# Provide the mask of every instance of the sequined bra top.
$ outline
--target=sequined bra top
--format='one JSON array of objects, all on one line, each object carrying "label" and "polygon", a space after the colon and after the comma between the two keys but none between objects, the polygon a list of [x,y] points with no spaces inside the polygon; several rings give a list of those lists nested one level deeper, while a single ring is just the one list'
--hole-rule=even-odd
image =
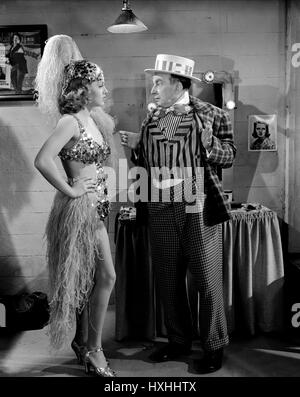
[{"label": "sequined bra top", "polygon": [[75,115],[71,115],[77,120],[80,132],[80,136],[76,143],[72,147],[68,148],[62,148],[58,155],[62,160],[68,160],[81,162],[85,164],[90,164],[95,163],[100,166],[107,158],[111,152],[110,147],[104,139],[102,144],[98,144],[92,137],[88,136],[86,132],[84,127],[79,119]]}]

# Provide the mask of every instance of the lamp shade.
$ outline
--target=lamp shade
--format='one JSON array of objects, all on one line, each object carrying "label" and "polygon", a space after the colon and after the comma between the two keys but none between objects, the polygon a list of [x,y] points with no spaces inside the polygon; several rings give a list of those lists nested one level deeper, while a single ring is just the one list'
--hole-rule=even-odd
[{"label": "lamp shade", "polygon": [[132,11],[129,7],[126,1],[123,1],[124,5],[122,9],[122,11],[118,18],[116,20],[114,24],[107,28],[108,31],[112,33],[128,33],[139,32],[147,30],[147,28],[142,21],[139,20]]}]

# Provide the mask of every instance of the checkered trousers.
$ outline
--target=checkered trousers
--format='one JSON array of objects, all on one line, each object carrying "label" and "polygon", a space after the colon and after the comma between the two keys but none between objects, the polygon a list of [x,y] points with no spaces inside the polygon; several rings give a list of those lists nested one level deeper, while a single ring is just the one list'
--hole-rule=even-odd
[{"label": "checkered trousers", "polygon": [[183,202],[167,203],[153,203],[148,203],[150,223],[151,253],[156,277],[156,282],[158,293],[163,305],[165,322],[169,341],[191,345],[193,334],[193,330],[186,289],[186,273],[188,268],[192,276],[194,284],[200,295],[199,320],[200,335],[204,350],[209,351],[216,350],[228,344],[227,328],[223,300],[222,265],[222,242],[221,225],[206,226],[204,221],[202,212],[192,213],[186,213],[186,206]]}]

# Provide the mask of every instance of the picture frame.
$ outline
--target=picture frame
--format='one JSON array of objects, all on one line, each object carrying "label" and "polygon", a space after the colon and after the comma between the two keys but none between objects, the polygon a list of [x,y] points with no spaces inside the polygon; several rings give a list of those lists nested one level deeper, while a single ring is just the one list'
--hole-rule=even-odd
[{"label": "picture frame", "polygon": [[34,100],[34,81],[36,76],[38,64],[42,56],[48,33],[46,24],[40,24],[38,25],[10,25],[0,26],[0,101],[17,100]]},{"label": "picture frame", "polygon": [[253,152],[261,151],[265,151],[272,152],[277,151],[277,114],[271,115],[249,115],[248,120],[248,151]]}]

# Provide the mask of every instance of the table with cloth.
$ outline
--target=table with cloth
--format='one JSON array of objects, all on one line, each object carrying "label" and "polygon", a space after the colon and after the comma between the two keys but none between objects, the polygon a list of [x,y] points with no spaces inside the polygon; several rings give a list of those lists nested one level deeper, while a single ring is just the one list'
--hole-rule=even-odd
[{"label": "table with cloth", "polygon": [[[247,203],[231,211],[231,219],[223,224],[223,263],[224,301],[229,333],[236,331],[252,335],[261,332],[281,331],[283,326],[283,295],[284,269],[280,230],[277,214],[269,209],[259,204],[251,204]],[[115,233],[116,251],[115,264],[117,277],[115,294],[116,298],[116,339],[121,340],[127,338],[141,338],[152,339],[157,336],[166,336],[163,320],[163,313],[159,298],[155,295],[154,277],[151,260],[151,253],[147,226],[137,224],[134,217],[123,216],[117,215],[115,226]],[[199,304],[198,295],[194,289],[191,274],[187,275],[187,287],[190,306],[196,333],[199,333],[197,317],[197,308]]]}]

